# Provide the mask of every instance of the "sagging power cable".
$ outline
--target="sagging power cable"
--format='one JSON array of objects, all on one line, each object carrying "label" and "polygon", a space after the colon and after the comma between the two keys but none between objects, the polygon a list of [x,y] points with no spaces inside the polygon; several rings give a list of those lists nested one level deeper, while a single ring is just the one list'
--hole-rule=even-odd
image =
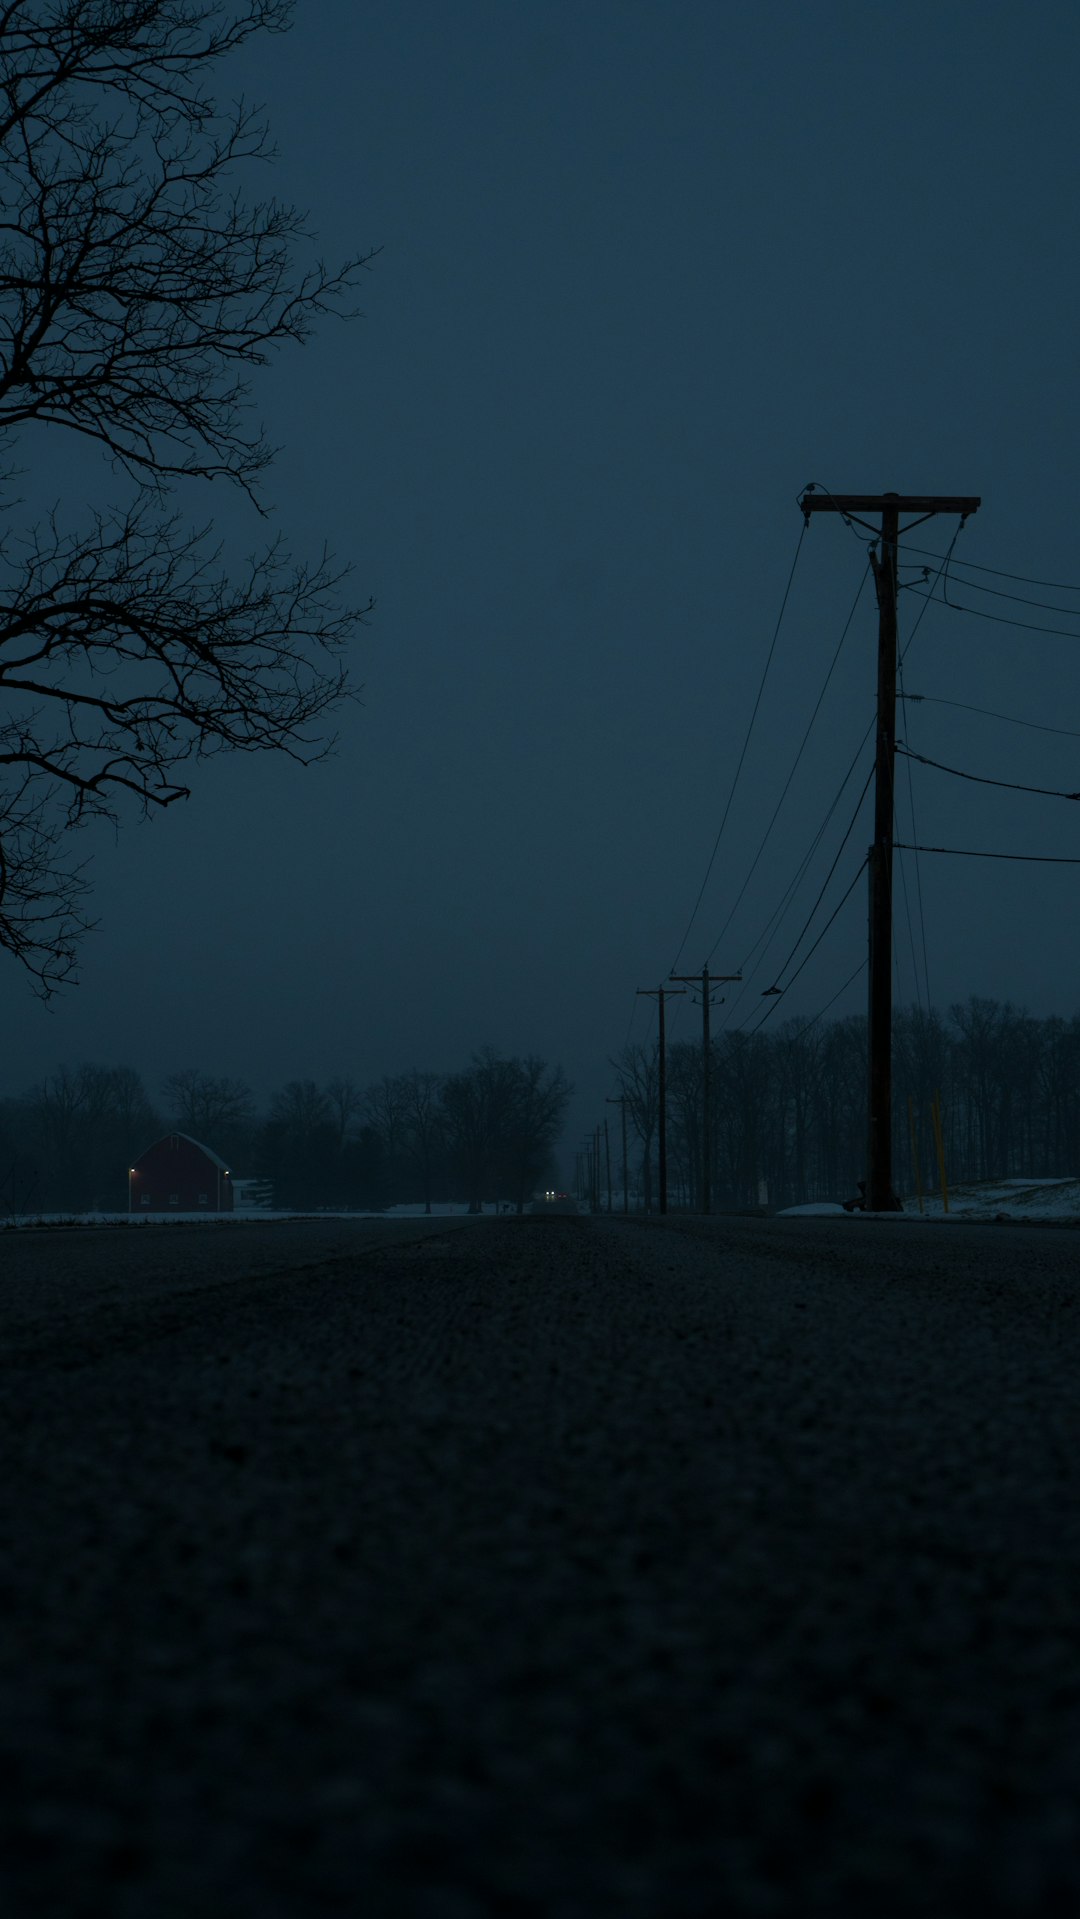
[{"label": "sagging power cable", "polygon": [[739,891],[724,923],[706,958],[706,967],[710,963],[728,930],[760,861],[793,780],[823,702],[862,596],[870,570],[867,564],[825,675],[824,681],[776,805]]},{"label": "sagging power cable", "polygon": [[1055,789],[1049,789],[977,775],[942,763],[915,752],[897,740],[896,751],[909,759],[968,781],[1046,797],[1056,797],[1073,801],[1080,801],[1080,792],[1067,792]]},{"label": "sagging power cable", "polygon": [[853,891],[868,862],[865,855],[850,883],[817,937],[785,986],[771,993],[768,1006],[752,1031],[758,1031],[775,1009],[781,998],[785,996],[819,946]]},{"label": "sagging power cable", "polygon": [[715,861],[741,775],[785,613],[807,529],[805,521],[799,536],[754,704],[715,840],[691,914],[669,971],[674,974],[696,919]]},{"label": "sagging power cable", "polygon": [[936,696],[898,691],[898,698],[908,703],[943,705],[1013,725],[1080,740],[1080,731],[1051,726],[1047,724],[1034,722],[981,707]]}]

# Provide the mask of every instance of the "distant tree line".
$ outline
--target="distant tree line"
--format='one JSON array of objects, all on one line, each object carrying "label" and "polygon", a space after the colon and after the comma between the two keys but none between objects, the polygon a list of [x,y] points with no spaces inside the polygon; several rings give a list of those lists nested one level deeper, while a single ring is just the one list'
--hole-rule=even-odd
[{"label": "distant tree line", "polygon": [[[940,1095],[947,1178],[958,1181],[1080,1173],[1080,1016],[1036,1018],[1011,1004],[973,997],[942,1012],[909,1007],[895,1013],[893,1057],[893,1183],[903,1196],[916,1191],[915,1154],[925,1192],[938,1189],[937,1160],[931,1124],[932,1101]],[[773,1030],[724,1032],[713,1041],[710,1078],[713,1203],[721,1207],[783,1206],[852,1197],[865,1173],[867,1112],[867,1021],[861,1016],[826,1023],[790,1020]],[[700,1201],[703,1078],[701,1044],[678,1042],[668,1048],[668,1135],[669,1203],[694,1209]],[[634,1148],[631,1189],[648,1209],[654,1202],[658,1097],[656,1046],[628,1046],[615,1062]]]},{"label": "distant tree line", "polygon": [[126,1210],[128,1168],[146,1147],[171,1130],[185,1133],[222,1155],[235,1176],[268,1182],[275,1207],[380,1210],[399,1203],[463,1202],[475,1211],[492,1202],[522,1211],[535,1191],[555,1179],[554,1155],[571,1089],[562,1071],[533,1056],[506,1058],[486,1047],[458,1072],[446,1074],[414,1070],[366,1084],[341,1076],[325,1083],[295,1079],[280,1087],[262,1110],[246,1082],[188,1067],[168,1076],[155,1103],[134,1068],[93,1065],[65,1068],[20,1095],[0,1099],[0,1214]]}]

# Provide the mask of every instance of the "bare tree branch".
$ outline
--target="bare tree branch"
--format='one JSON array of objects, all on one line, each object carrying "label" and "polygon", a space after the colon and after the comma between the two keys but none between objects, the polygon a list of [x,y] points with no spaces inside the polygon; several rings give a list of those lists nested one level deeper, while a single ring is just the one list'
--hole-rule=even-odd
[{"label": "bare tree branch", "polygon": [[237,169],[273,157],[264,119],[242,101],[223,112],[208,89],[216,64],[261,31],[282,31],[292,7],[276,0],[8,0],[0,6],[0,438],[34,445],[39,429],[63,430],[99,449],[132,496],[113,510],[57,512],[49,524],[0,539],[0,943],[25,964],[43,992],[72,975],[83,919],[79,870],[64,860],[65,831],[95,816],[117,821],[124,800],[147,812],[187,796],[186,763],[218,750],[279,750],[306,764],[329,749],[323,718],[347,692],[342,652],[368,609],[343,601],[343,568],[291,559],[276,537],[238,571],[168,500],[181,481],[229,480],[252,501],[273,452],[250,412],[248,377],[284,343],[305,341],[319,316],[347,313],[363,258],[334,269],[298,262],[309,241],[303,217],[273,199],[247,205],[237,192]]}]

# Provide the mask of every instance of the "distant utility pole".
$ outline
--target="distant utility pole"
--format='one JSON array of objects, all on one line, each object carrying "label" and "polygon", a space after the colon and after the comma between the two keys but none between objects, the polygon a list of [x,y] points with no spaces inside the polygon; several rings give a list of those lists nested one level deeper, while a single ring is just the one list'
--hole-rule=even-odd
[{"label": "distant utility pole", "polygon": [[618,1104],[621,1109],[622,1143],[623,1185],[623,1214],[628,1214],[629,1210],[628,1187],[628,1163],[626,1109],[626,1097],[624,1093],[616,1098],[607,1098],[606,1103]]},{"label": "distant utility pole", "polygon": [[672,979],[699,987],[702,995],[703,1027],[703,1058],[702,1073],[703,1095],[701,1201],[701,1211],[706,1215],[711,1212],[711,1126],[710,1121],[711,1091],[710,992],[712,984],[740,982],[743,975],[709,975],[707,963],[700,975],[682,976],[671,974]]},{"label": "distant utility pole", "polygon": [[[937,514],[956,514],[964,521],[982,504],[979,496],[910,496],[893,493],[835,495],[808,489],[799,502],[806,522],[812,512],[833,511],[855,520],[865,513],[880,513],[879,553],[870,552],[877,593],[879,620],[874,839],[868,854],[869,893],[869,1077],[866,1209],[872,1211],[896,1210],[898,1202],[892,1188],[891,1120],[892,926],[892,890],[897,635],[898,545],[901,534]],[[916,519],[900,529],[900,513],[915,513]]]},{"label": "distant utility pole", "polygon": [[659,1213],[666,1216],[667,1208],[666,1088],[665,1002],[667,997],[684,995],[685,989],[660,986],[656,989],[638,989],[638,996],[657,997],[659,1013],[658,1080],[658,1161]]}]

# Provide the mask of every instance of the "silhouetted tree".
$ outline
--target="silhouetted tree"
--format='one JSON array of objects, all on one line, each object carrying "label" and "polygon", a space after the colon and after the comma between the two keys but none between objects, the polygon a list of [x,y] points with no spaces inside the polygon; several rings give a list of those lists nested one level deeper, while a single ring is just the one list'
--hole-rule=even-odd
[{"label": "silhouetted tree", "polygon": [[717,1094],[720,1117],[721,1175],[728,1202],[738,1206],[753,1206],[759,1204],[759,1183],[767,1176],[765,1155],[769,1132],[769,1102],[773,1089],[773,1058],[769,1039],[762,1033],[733,1030],[723,1034],[718,1046]]},{"label": "silhouetted tree", "polygon": [[864,1015],[852,1015],[828,1025],[820,1041],[814,1099],[815,1177],[805,1196],[809,1199],[826,1197],[835,1200],[854,1195],[858,1180],[866,1175],[867,1117],[867,1022]]},{"label": "silhouetted tree", "polygon": [[504,1126],[501,1150],[509,1193],[520,1215],[533,1190],[552,1176],[555,1145],[559,1137],[572,1088],[559,1066],[549,1069],[541,1059],[530,1055],[523,1060],[511,1062],[517,1076],[511,1105]]},{"label": "silhouetted tree", "polygon": [[104,457],[92,511],[76,499],[0,542],[0,945],[22,962],[43,994],[72,973],[84,916],[84,878],[66,848],[69,830],[96,816],[116,820],[128,804],[147,812],[187,796],[187,763],[218,750],[278,750],[306,763],[326,750],[325,715],[346,689],[339,652],[363,614],[341,603],[341,576],[327,560],[293,562],[278,539],[234,567],[173,501],[180,483],[227,481],[254,500],[272,451],[247,411],[249,377],[282,343],[304,341],[318,315],[345,309],[361,260],[334,270],[300,261],[309,236],[297,211],[270,199],[244,205],[235,174],[270,155],[266,126],[242,104],[219,108],[207,88],[217,63],[262,31],[284,28],[291,8],[279,0],[10,0],[0,10],[0,450],[28,452],[43,429]]},{"label": "silhouetted tree", "polygon": [[1057,1016],[1042,1021],[1040,1054],[1038,1068],[1038,1106],[1041,1153],[1041,1164],[1072,1171],[1080,1167],[1080,1017],[1067,1022]]},{"label": "silhouetted tree", "polygon": [[642,1148],[641,1177],[644,1210],[650,1212],[652,1205],[652,1173],[651,1150],[658,1122],[659,1065],[658,1046],[654,1041],[651,1045],[635,1044],[626,1046],[618,1058],[611,1061],[618,1077],[620,1089],[626,1100],[626,1112]]},{"label": "silhouetted tree", "polygon": [[513,1099],[514,1071],[511,1062],[504,1060],[490,1047],[475,1055],[470,1069],[446,1077],[442,1090],[442,1107],[451,1156],[466,1195],[469,1213],[481,1213],[485,1196],[499,1198],[499,1171],[497,1147],[509,1121]]},{"label": "silhouetted tree", "polygon": [[475,1054],[470,1068],[444,1079],[441,1104],[449,1153],[466,1195],[469,1212],[480,1213],[485,1197],[498,1202],[508,1197],[521,1212],[529,1195],[549,1167],[571,1089],[560,1068],[549,1068],[539,1058],[504,1059],[490,1046]]},{"label": "silhouetted tree", "polygon": [[782,1023],[772,1039],[775,1067],[774,1095],[778,1122],[774,1136],[771,1163],[766,1175],[772,1204],[779,1206],[804,1203],[810,1194],[813,1112],[820,1068],[820,1027],[807,1029],[807,1022],[796,1018]]},{"label": "silhouetted tree", "polygon": [[36,1193],[35,1204],[48,1211],[127,1210],[127,1170],[134,1157],[161,1132],[161,1125],[135,1069],[86,1064],[74,1070],[63,1066],[9,1107],[17,1114],[23,1184]]},{"label": "silhouetted tree", "polygon": [[426,1214],[430,1214],[435,1179],[445,1160],[445,1124],[441,1106],[442,1078],[439,1074],[414,1070],[401,1078],[401,1116],[406,1154],[419,1180]]},{"label": "silhouetted tree", "polygon": [[338,1181],[339,1158],[333,1105],[326,1093],[311,1079],[290,1081],[274,1095],[259,1146],[259,1172],[273,1182],[276,1203],[289,1207],[315,1207],[334,1203]]},{"label": "silhouetted tree", "polygon": [[404,1171],[404,1158],[407,1135],[408,1092],[403,1076],[384,1075],[380,1080],[367,1087],[362,1096],[362,1108],[366,1123],[379,1140],[382,1152],[383,1178],[388,1190],[397,1194]]},{"label": "silhouetted tree", "polygon": [[669,1202],[686,1204],[694,1211],[700,1204],[703,1080],[701,1047],[696,1042],[674,1042],[669,1046],[667,1078]]},{"label": "silhouetted tree", "polygon": [[250,1087],[241,1079],[206,1074],[195,1068],[187,1068],[166,1078],[162,1089],[170,1116],[177,1128],[233,1162],[250,1155],[254,1116],[254,1100]]},{"label": "silhouetted tree", "polygon": [[331,1080],[326,1087],[326,1097],[332,1110],[336,1132],[338,1153],[343,1151],[354,1120],[362,1108],[362,1094],[352,1079],[346,1076],[339,1076]]}]

